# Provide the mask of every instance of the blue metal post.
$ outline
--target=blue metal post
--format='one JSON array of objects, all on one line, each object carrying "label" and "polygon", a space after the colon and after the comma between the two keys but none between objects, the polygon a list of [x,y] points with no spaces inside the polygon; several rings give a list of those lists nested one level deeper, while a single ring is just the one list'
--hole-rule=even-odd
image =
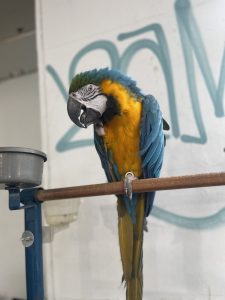
[{"label": "blue metal post", "polygon": [[43,274],[43,267],[42,244],[42,225],[41,206],[41,202],[35,201],[35,197],[34,195],[36,190],[24,190],[21,194],[22,200],[25,206],[29,206],[24,210],[25,216],[25,231],[29,231],[33,233],[34,239],[34,243],[30,246],[25,248],[26,266],[26,274],[27,296],[27,300],[44,300]]},{"label": "blue metal post", "polygon": [[[24,238],[25,249],[26,269],[26,280],[27,300],[44,300],[43,268],[42,243],[42,228],[41,207],[41,203],[35,200],[35,194],[38,189],[26,189],[18,193],[18,201],[16,201],[16,194],[13,190],[11,197],[11,202],[9,197],[9,203],[10,209],[20,209],[24,208],[25,224],[25,233],[27,233],[27,237]],[[16,203],[19,203],[17,207],[16,207]],[[23,206],[20,205],[22,202]],[[10,190],[9,193],[10,196]]]}]

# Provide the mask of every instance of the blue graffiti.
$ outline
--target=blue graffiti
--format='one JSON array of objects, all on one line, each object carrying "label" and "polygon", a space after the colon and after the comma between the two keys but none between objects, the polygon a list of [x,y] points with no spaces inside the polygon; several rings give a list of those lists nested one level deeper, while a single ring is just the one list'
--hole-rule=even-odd
[{"label": "blue graffiti", "polygon": [[165,210],[156,206],[154,206],[152,210],[151,215],[155,217],[173,225],[187,229],[196,230],[205,230],[214,229],[225,225],[225,208],[223,208],[214,214],[205,217],[197,218],[182,216]]},{"label": "blue graffiti", "polygon": [[[80,50],[73,58],[70,64],[68,75],[69,84],[76,73],[77,67],[81,59],[89,53],[99,50],[103,50],[108,55],[110,63],[110,67],[118,69],[126,74],[133,58],[141,50],[146,49],[153,53],[157,58],[163,73],[167,91],[171,128],[171,137],[178,138],[185,143],[205,144],[207,141],[207,135],[202,115],[197,87],[196,77],[196,73],[194,65],[194,56],[197,62],[213,105],[215,116],[219,118],[224,117],[224,111],[223,100],[225,81],[225,50],[223,53],[218,84],[216,85],[199,28],[192,10],[191,5],[189,0],[175,0],[175,11],[180,37],[185,64],[185,70],[193,115],[197,130],[197,134],[193,136],[181,132],[180,127],[180,122],[177,110],[177,99],[175,93],[175,87],[170,53],[166,37],[163,29],[161,25],[157,23],[151,24],[131,32],[118,34],[117,41],[121,43],[132,38],[138,37],[144,33],[154,33],[155,40],[145,38],[139,39],[133,42],[120,54],[115,44],[108,40],[101,40],[91,43]],[[167,222],[183,227],[193,229],[204,229],[213,228],[225,223],[225,208],[213,215],[203,218],[189,218],[173,214],[154,206],[153,215]],[[56,146],[57,151],[61,152],[69,150],[93,145],[93,139],[86,139],[78,140],[74,139],[80,129],[73,125],[63,136],[58,142]],[[67,101],[68,93],[59,75],[52,65],[48,65],[47,70],[58,88],[64,100]]]},{"label": "blue graffiti", "polygon": [[223,96],[225,81],[225,50],[223,56],[218,86],[217,89],[211,70],[206,52],[197,23],[192,12],[190,2],[187,0],[180,0],[175,2],[175,8],[178,26],[180,32],[180,36],[183,49],[184,58],[185,62],[187,79],[189,87],[189,91],[195,120],[199,133],[199,137],[194,137],[186,135],[182,135],[182,141],[185,142],[206,143],[207,137],[199,103],[199,98],[197,90],[193,57],[194,53],[196,58],[214,107],[216,117],[224,117]]}]

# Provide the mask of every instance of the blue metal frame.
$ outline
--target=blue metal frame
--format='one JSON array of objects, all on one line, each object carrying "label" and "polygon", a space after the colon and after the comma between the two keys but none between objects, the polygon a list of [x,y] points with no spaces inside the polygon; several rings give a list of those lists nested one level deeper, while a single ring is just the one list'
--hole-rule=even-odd
[{"label": "blue metal frame", "polygon": [[38,189],[25,189],[21,191],[18,189],[9,189],[9,206],[10,210],[24,209],[25,231],[31,231],[34,237],[34,241],[32,245],[28,247],[25,247],[26,271],[26,280],[27,300],[44,300],[43,266],[42,241],[42,224],[41,207],[41,203],[35,199],[35,195]]}]

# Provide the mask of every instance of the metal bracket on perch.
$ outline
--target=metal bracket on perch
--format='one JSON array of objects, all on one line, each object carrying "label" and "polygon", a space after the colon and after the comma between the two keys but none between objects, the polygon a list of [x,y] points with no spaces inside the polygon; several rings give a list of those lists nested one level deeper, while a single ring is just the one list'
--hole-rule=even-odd
[{"label": "metal bracket on perch", "polygon": [[131,200],[132,200],[132,196],[133,192],[132,184],[133,180],[137,179],[132,172],[127,172],[125,175],[124,181],[124,185],[125,193],[129,198]]}]

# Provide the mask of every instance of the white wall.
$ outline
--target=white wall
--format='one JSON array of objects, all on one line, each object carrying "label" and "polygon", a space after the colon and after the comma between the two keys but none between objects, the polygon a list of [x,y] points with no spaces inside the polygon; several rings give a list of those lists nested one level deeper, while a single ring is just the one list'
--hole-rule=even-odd
[{"label": "white wall", "polygon": [[[105,178],[95,151],[92,146],[81,147],[83,143],[92,138],[92,129],[76,131],[67,115],[66,108],[67,92],[71,78],[76,72],[113,65],[134,78],[146,93],[152,93],[159,100],[164,116],[172,126],[167,144],[162,176],[198,173],[224,170],[224,141],[225,121],[224,106],[220,104],[224,98],[224,64],[223,60],[225,25],[224,13],[225,9],[225,0],[174,0],[106,1],[36,0],[36,11],[42,120],[42,129],[44,148],[48,155],[48,187],[55,187],[104,182]],[[145,235],[144,248],[144,299],[165,300],[191,299],[200,300],[204,299],[221,300],[225,297],[224,277],[225,263],[224,188],[200,189],[157,193],[154,209],[150,218],[150,231]],[[124,289],[120,286],[121,278],[121,265],[118,248],[117,233],[116,200],[112,196],[82,200],[78,221],[56,235],[48,250],[46,257],[46,292],[49,299],[65,300],[80,299],[124,299]],[[150,47],[151,51],[144,46]]]},{"label": "white wall", "polygon": [[[37,149],[41,149],[40,126],[39,93],[38,95],[38,78],[37,73],[6,81],[0,83],[0,147],[11,146],[25,147]],[[5,191],[0,191],[0,251],[1,255],[0,264],[0,297],[9,297],[26,298],[25,285],[25,271],[24,248],[20,240],[23,230],[23,210],[17,211],[9,211],[8,206],[8,193]]]}]

